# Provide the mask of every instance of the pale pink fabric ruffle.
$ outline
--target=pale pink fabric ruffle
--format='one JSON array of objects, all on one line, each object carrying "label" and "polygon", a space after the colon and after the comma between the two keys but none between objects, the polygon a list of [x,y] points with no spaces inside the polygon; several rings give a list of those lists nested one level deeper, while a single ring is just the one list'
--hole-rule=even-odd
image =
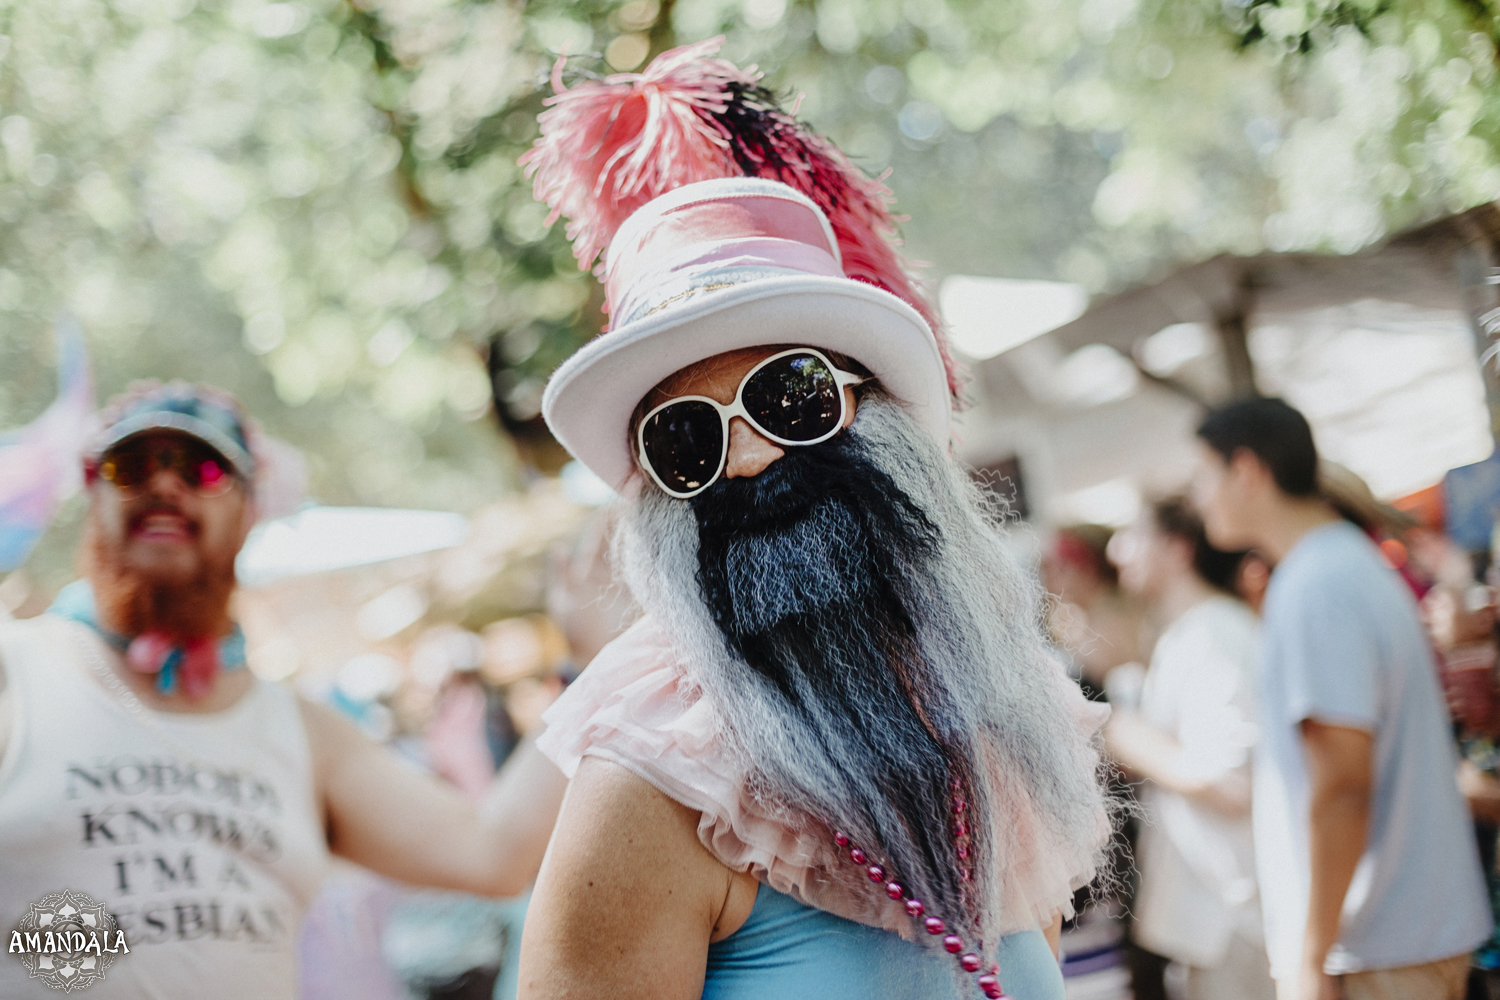
[{"label": "pale pink fabric ruffle", "polygon": [[[598,756],[625,767],[679,803],[701,812],[698,833],[706,848],[731,870],[751,872],[761,881],[807,905],[911,938],[914,924],[901,907],[871,886],[860,869],[837,854],[826,825],[808,818],[796,821],[773,813],[749,795],[747,774],[725,751],[717,736],[719,721],[713,707],[689,681],[666,636],[648,616],[607,646],[543,716],[546,726],[537,746],[571,778],[584,756]],[[1092,851],[1056,850],[1038,824],[1034,811],[1013,782],[1001,782],[996,819],[1016,832],[1005,874],[1001,934],[1044,924],[1056,911],[1070,912],[1073,890],[1093,877]],[[1060,694],[1076,698],[1075,713],[1085,740],[1101,725],[1108,710],[1087,703],[1059,669]],[[1101,843],[1109,829],[1102,812],[1100,829],[1087,839]]]}]

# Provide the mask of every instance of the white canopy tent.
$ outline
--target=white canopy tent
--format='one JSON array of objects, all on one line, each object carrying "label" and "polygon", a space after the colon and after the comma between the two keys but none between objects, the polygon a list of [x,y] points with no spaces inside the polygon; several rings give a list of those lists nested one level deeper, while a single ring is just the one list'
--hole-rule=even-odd
[{"label": "white canopy tent", "polygon": [[374,564],[449,548],[462,542],[471,533],[468,519],[460,514],[436,511],[312,506],[289,516],[258,525],[251,533],[235,564],[238,578],[245,586],[259,586],[279,580]]},{"label": "white canopy tent", "polygon": [[[1175,272],[1159,282],[1112,296],[1038,334],[1034,289],[1013,310],[1022,318],[1010,325],[1012,284],[954,277],[958,294],[942,296],[946,315],[962,347],[999,342],[1004,350],[973,365],[975,406],[959,420],[960,454],[981,469],[1018,458],[1030,511],[1043,523],[1085,520],[1120,524],[1132,518],[1142,496],[1181,486],[1193,462],[1192,432],[1205,407],[1254,391],[1284,397],[1308,416],[1323,454],[1359,473],[1384,500],[1432,486],[1450,469],[1482,460],[1491,453],[1495,392],[1482,375],[1478,354],[1489,346],[1488,326],[1500,327],[1492,274],[1500,210],[1486,205],[1408,233],[1359,255],[1273,254],[1250,258],[1220,257]],[[1061,314],[1067,286],[1050,296]]]}]

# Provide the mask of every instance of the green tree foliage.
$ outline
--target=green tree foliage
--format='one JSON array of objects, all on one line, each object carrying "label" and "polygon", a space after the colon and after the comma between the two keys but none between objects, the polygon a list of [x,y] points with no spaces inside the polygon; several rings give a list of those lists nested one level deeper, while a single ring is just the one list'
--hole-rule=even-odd
[{"label": "green tree foliage", "polygon": [[449,238],[407,205],[398,169],[403,151],[383,110],[373,102],[376,50],[339,3],[194,3],[190,0],[11,2],[0,13],[5,58],[0,63],[0,141],[6,175],[0,185],[0,366],[0,423],[16,424],[45,403],[50,346],[42,335],[59,308],[74,310],[90,335],[102,393],[112,392],[133,376],[177,376],[210,379],[239,392],[270,429],[304,448],[312,459],[315,491],[327,500],[471,506],[506,489],[511,479],[485,421],[489,385],[469,334],[496,293],[460,284],[443,261]]},{"label": "green tree foliage", "polygon": [[1226,26],[1246,50],[1271,59],[1284,107],[1286,141],[1270,165],[1281,198],[1266,226],[1267,241],[1277,248],[1327,245],[1340,250],[1354,249],[1389,229],[1500,197],[1500,107],[1496,76],[1500,9],[1488,0],[1252,0],[1245,7],[1229,7]]},{"label": "green tree foliage", "polygon": [[567,50],[572,74],[627,72],[670,45],[726,34],[725,56],[764,68],[769,82],[875,175],[889,170],[913,258],[929,262],[930,272],[1069,278],[1101,292],[1217,252],[1299,249],[1353,250],[1398,227],[1500,195],[1494,11],[1487,0],[534,0],[0,0],[0,427],[29,420],[48,400],[50,355],[43,333],[59,307],[75,311],[89,333],[105,392],[141,375],[204,377],[238,391],[272,430],[308,451],[320,500],[472,509],[517,482],[516,454],[487,412],[492,388],[500,417],[530,459],[554,466],[537,419],[541,388],[553,366],[601,327],[596,282],[577,268],[559,226],[548,227],[515,160],[533,140],[552,62]]}]

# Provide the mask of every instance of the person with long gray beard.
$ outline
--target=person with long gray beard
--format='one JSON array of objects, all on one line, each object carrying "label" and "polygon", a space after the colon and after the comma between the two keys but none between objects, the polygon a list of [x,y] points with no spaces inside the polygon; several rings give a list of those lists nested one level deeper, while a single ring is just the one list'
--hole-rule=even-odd
[{"label": "person with long gray beard", "polygon": [[583,266],[609,244],[602,270],[612,325],[553,374],[543,411],[558,440],[624,496],[616,560],[643,614],[552,707],[540,746],[572,779],[532,900],[522,944],[520,995],[527,1000],[571,998],[947,998],[955,995],[1060,1000],[1063,984],[1047,936],[1097,869],[1110,827],[1094,734],[1102,720],[1064,673],[1043,632],[1040,588],[1005,545],[998,511],[949,454],[949,413],[956,382],[931,314],[895,256],[885,192],[779,109],[752,76],[714,58],[712,42],[665,53],[643,72],[560,88],[529,160],[541,195],[567,216]]}]

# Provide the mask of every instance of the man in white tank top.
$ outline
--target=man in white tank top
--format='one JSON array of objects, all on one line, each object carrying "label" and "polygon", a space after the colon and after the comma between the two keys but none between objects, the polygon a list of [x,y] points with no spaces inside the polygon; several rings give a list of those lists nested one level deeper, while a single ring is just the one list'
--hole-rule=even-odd
[{"label": "man in white tank top", "polygon": [[[514,754],[479,810],[371,742],[341,716],[243,670],[243,641],[229,614],[234,559],[256,518],[257,437],[234,399],[211,388],[176,383],[140,385],[110,404],[86,464],[89,510],[82,561],[87,579],[37,619],[0,624],[0,931],[5,938],[40,898],[66,889],[87,894],[106,906],[126,935],[130,953],[117,955],[90,997],[164,1000],[208,995],[249,1000],[291,1000],[296,994],[295,931],[333,853],[405,882],[499,896],[520,894],[537,872],[565,785],[561,772],[527,744]],[[0,959],[0,997],[9,1000],[55,996],[14,953]]]}]

